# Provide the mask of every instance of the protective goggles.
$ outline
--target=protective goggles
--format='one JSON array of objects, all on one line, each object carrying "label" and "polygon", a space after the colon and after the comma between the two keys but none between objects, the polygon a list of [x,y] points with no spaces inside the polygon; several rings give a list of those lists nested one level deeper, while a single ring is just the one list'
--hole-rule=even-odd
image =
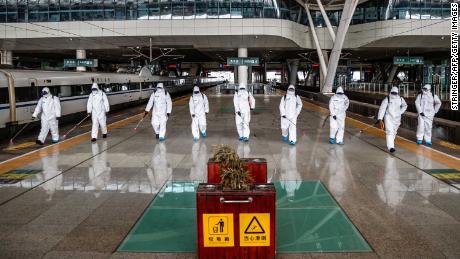
[{"label": "protective goggles", "polygon": [[194,94],[198,94],[200,92],[198,91],[194,91]]},{"label": "protective goggles", "polygon": [[427,91],[429,89],[424,87],[422,89],[423,91]]},{"label": "protective goggles", "polygon": [[398,95],[398,93],[396,92],[391,92],[392,95]]}]

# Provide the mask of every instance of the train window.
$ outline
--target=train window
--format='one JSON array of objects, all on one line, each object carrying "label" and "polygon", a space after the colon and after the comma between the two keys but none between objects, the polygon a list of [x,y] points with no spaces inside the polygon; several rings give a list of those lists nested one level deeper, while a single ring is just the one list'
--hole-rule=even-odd
[{"label": "train window", "polygon": [[72,91],[71,86],[61,86],[60,88],[60,92],[59,97],[68,97],[72,96]]},{"label": "train window", "polygon": [[9,103],[8,88],[4,87],[6,88],[0,88],[0,104],[5,104]]},{"label": "train window", "polygon": [[16,87],[15,90],[16,102],[22,102],[33,101],[38,99],[38,97],[36,93],[33,88],[25,87]]}]

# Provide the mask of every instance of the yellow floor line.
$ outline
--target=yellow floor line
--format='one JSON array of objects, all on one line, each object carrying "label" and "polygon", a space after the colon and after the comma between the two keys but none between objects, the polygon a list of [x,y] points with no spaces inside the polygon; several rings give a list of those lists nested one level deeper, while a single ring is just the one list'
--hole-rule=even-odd
[{"label": "yellow floor line", "polygon": [[22,143],[5,148],[4,151],[15,151],[21,149],[27,148],[36,144],[35,142],[24,142],[26,143]]},{"label": "yellow floor line", "polygon": [[[62,141],[58,143],[47,146],[10,159],[2,162],[0,162],[0,175],[17,168],[22,167],[35,161],[45,156],[48,156],[56,152],[59,152],[65,150],[83,142],[89,141],[90,136],[90,132],[87,132]],[[140,113],[116,122],[112,123],[108,125],[108,129],[110,130],[122,127],[137,121],[141,119],[144,113]],[[173,106],[175,106],[183,104],[185,100],[190,97],[183,97],[173,101]]]}]

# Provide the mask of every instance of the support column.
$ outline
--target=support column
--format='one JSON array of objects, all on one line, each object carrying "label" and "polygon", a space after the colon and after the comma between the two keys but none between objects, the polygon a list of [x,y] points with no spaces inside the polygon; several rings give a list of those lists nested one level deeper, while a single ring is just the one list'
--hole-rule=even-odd
[{"label": "support column", "polygon": [[253,71],[252,66],[249,66],[248,69],[248,82],[250,85],[253,81],[252,73]]},{"label": "support column", "polygon": [[[322,73],[327,71],[327,66],[323,56],[321,48],[315,29],[314,23],[312,19],[310,11],[308,5],[305,5],[305,7],[309,23],[309,27],[314,41],[318,56],[321,68],[322,68],[321,71]],[[325,76],[326,76],[326,74],[322,74]]]},{"label": "support column", "polygon": [[[76,59],[86,59],[86,50],[82,50],[78,49],[76,51]],[[82,72],[86,71],[86,67],[78,67],[77,66],[76,71],[80,71]]]},{"label": "support column", "polygon": [[[327,71],[320,71],[320,90],[321,89],[325,88],[324,87],[327,73]],[[326,64],[327,62],[328,64],[329,59],[328,54],[326,50],[322,50],[322,54],[324,58]],[[320,70],[323,68],[321,67],[320,67]]]},{"label": "support column", "polygon": [[298,73],[299,60],[297,59],[286,60],[289,64],[289,82],[290,86],[291,84],[295,86],[297,82],[297,76],[298,78],[297,71]]},{"label": "support column", "polygon": [[392,67],[387,80],[386,82],[389,84],[391,84],[392,83],[397,71],[398,67],[397,65],[392,65]]},{"label": "support column", "polygon": [[344,40],[347,32],[356,7],[358,3],[358,0],[346,0],[342,14],[335,41],[334,42],[333,48],[330,55],[330,58],[327,69],[327,74],[323,89],[322,90],[323,93],[332,92],[332,89],[336,72],[342,49]]},{"label": "support column", "polygon": [[238,68],[236,65],[234,68],[234,84],[237,84],[238,82]]},{"label": "support column", "polygon": [[318,6],[320,10],[327,27],[327,28],[332,39],[332,41],[335,41],[335,34],[333,30],[332,26],[329,19],[321,2],[321,0],[316,0]]},{"label": "support column", "polygon": [[265,83],[267,82],[267,64],[265,61],[264,65],[262,73],[263,73],[262,78],[262,82]]},{"label": "support column", "polygon": [[1,60],[0,64],[6,65],[10,65],[13,66],[13,52],[8,50],[2,50],[4,51],[0,51],[1,56]]},{"label": "support column", "polygon": [[[240,88],[242,86],[246,87],[247,86],[248,78],[248,66],[238,66],[238,84]],[[238,57],[247,57],[247,48],[238,48]]]}]

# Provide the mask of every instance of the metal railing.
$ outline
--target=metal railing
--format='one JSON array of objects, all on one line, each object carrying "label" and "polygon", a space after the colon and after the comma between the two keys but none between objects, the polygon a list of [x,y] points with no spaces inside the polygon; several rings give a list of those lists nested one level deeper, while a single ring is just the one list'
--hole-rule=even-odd
[{"label": "metal railing", "polygon": [[[352,91],[370,93],[376,93],[387,94],[391,89],[394,86],[398,87],[400,95],[404,97],[415,97],[420,92],[421,86],[412,82],[407,82],[396,85],[392,84],[385,83],[357,82],[352,82],[343,88],[348,91]],[[448,89],[441,89],[440,85],[432,86],[432,91],[437,95],[438,95],[441,100],[448,100],[449,96]]]}]

